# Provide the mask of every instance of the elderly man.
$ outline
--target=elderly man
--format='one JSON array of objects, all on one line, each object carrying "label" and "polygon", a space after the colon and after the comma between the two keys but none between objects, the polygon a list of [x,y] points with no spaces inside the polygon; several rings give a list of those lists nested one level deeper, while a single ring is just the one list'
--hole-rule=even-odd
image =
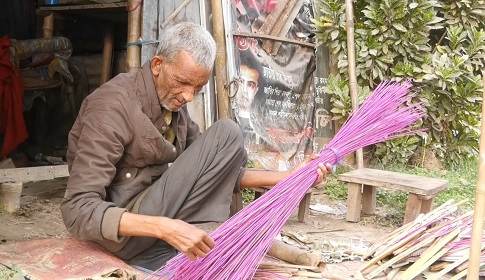
[{"label": "elderly man", "polygon": [[[70,132],[67,158],[70,174],[64,201],[60,206],[66,228],[74,235],[96,241],[130,264],[152,270],[158,269],[168,260],[181,251],[191,259],[202,258],[216,245],[208,234],[193,224],[212,221],[221,222],[228,218],[232,193],[246,187],[273,185],[286,177],[288,173],[244,170],[246,155],[240,130],[231,120],[216,121],[205,133],[200,134],[198,125],[190,118],[186,106],[209,80],[215,57],[215,43],[210,34],[202,27],[191,23],[182,23],[166,30],[161,37],[157,54],[136,73],[120,74],[99,88],[84,100],[77,119]],[[316,171],[320,175],[317,182],[322,181],[331,166],[321,166]]]}]

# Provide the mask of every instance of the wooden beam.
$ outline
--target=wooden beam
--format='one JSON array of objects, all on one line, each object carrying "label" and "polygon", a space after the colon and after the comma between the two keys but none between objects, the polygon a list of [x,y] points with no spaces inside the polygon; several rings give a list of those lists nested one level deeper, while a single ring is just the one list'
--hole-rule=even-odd
[{"label": "wooden beam", "polygon": [[112,23],[107,23],[105,27],[104,41],[103,46],[103,56],[101,73],[100,84],[101,85],[107,82],[111,78],[112,72],[113,51],[114,35],[114,27]]},{"label": "wooden beam", "polygon": [[[128,28],[127,43],[132,44],[140,41],[142,9],[141,0],[128,0]],[[141,47],[135,44],[127,46],[126,63],[126,68],[127,72],[133,72],[138,70],[141,66]]]},{"label": "wooden beam", "polygon": [[51,180],[56,178],[65,177],[69,177],[68,166],[66,165],[57,165],[53,166],[49,166],[33,167],[24,168],[2,169],[0,171],[0,183],[11,182],[27,182],[36,181]]},{"label": "wooden beam", "polygon": [[315,48],[315,44],[286,38],[276,36],[259,34],[253,33],[237,32],[233,32],[233,36],[244,37],[273,40],[279,42],[294,44],[311,48]]},{"label": "wooden beam", "polygon": [[162,30],[163,29],[166,28],[169,23],[179,14],[181,10],[187,6],[191,1],[192,0],[185,0],[184,2],[177,7],[161,25]]},{"label": "wooden beam", "polygon": [[[157,0],[144,0],[143,5],[142,25],[141,36],[144,41],[154,41],[158,40],[158,22],[159,8]],[[141,65],[147,62],[155,55],[157,46],[156,42],[152,44],[143,44],[141,47]]]},{"label": "wooden beam", "polygon": [[226,87],[228,83],[227,78],[226,50],[225,35],[222,7],[222,1],[218,0],[211,0],[212,12],[212,20],[213,36],[216,43],[216,56],[214,65],[216,94],[218,107],[218,119],[228,118],[231,114],[230,109],[231,111],[228,93]]},{"label": "wooden beam", "polygon": [[[347,54],[348,65],[349,85],[350,93],[352,104],[352,109],[355,113],[359,107],[359,101],[357,89],[356,67],[355,54],[354,26],[353,0],[345,0],[346,10],[346,20],[347,42],[347,48],[348,56]],[[356,151],[356,156],[357,168],[364,168],[363,157],[363,152],[362,147]]]},{"label": "wooden beam", "polygon": [[127,6],[127,2],[122,2],[118,3],[114,3],[96,4],[76,5],[60,6],[47,6],[39,7],[39,10],[55,11],[72,10],[77,10],[96,9],[117,8],[123,8]]},{"label": "wooden beam", "polygon": [[[469,261],[467,280],[479,279],[479,272],[481,264],[481,249],[485,211],[485,138],[485,104],[482,103],[481,122],[481,132],[479,148],[479,152],[478,175],[475,194],[476,200],[474,208],[474,212],[472,230],[472,235],[470,248]],[[482,82],[483,86],[482,91],[482,98],[485,98],[485,71],[482,71]]]}]

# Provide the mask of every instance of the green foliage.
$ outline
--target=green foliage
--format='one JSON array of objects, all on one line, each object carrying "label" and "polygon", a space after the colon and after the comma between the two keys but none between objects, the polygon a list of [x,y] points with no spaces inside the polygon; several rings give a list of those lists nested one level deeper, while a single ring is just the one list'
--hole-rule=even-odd
[{"label": "green foliage", "polygon": [[11,266],[13,267],[8,267],[4,265],[0,264],[0,279],[5,280],[19,280],[24,279],[24,275],[20,268],[19,268],[15,265]]},{"label": "green foliage", "polygon": [[[348,117],[352,111],[352,104],[351,100],[349,87],[346,81],[342,80],[340,75],[329,75],[326,86],[324,86],[324,90],[331,95],[331,103],[334,105],[331,111],[333,115],[333,120],[337,121],[338,123],[343,124]],[[363,87],[358,87],[359,105],[369,96],[370,90],[368,86]]]},{"label": "green foliage", "polygon": [[253,190],[246,188],[242,190],[242,193],[243,203],[247,204],[252,202],[254,201],[255,193]]},{"label": "green foliage", "polygon": [[[480,123],[482,78],[480,71],[484,68],[485,56],[485,0],[436,1],[426,0],[355,0],[354,5],[354,12],[356,67],[359,100],[363,100],[376,85],[385,80],[395,80],[412,79],[420,101],[426,105],[427,115],[420,124],[427,129],[427,134],[388,142],[377,145],[375,156],[384,162],[406,162],[416,149],[425,145],[438,152],[438,156],[451,166],[458,166],[460,157],[472,157],[477,155]],[[332,111],[335,120],[342,122],[347,119],[351,111],[351,102],[349,96],[345,4],[343,0],[316,0],[317,16],[314,20],[315,33],[319,43],[329,48],[330,54],[337,62],[337,73],[329,77],[326,92],[331,95]]]},{"label": "green foliage", "polygon": [[346,186],[341,182],[338,181],[336,177],[328,176],[326,180],[327,182],[325,190],[326,190],[327,195],[331,200],[336,201],[341,201],[346,200],[348,194],[348,190]]}]

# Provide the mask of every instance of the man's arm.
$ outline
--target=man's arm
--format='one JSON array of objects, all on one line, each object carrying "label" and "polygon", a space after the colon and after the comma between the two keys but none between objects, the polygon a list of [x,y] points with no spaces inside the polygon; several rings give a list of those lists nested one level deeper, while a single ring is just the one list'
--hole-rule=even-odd
[{"label": "man's arm", "polygon": [[[164,240],[178,250],[186,255],[190,259],[194,261],[198,257],[203,258],[215,245],[213,239],[204,231],[192,225],[181,220],[171,219],[166,217],[148,216],[126,212],[122,214],[118,230],[119,236],[139,236],[154,237]],[[283,172],[252,170],[246,170],[243,176],[240,184],[241,188],[248,188],[262,186],[273,186],[291,174],[291,171]],[[325,175],[331,173],[331,165],[325,165],[321,164],[317,170],[318,176],[315,184],[319,183],[324,179]]]},{"label": "man's arm", "polygon": [[215,244],[212,238],[204,231],[192,225],[181,220],[171,219],[166,217],[141,215],[125,212],[121,217],[118,232],[119,236],[138,236],[155,237],[164,240],[171,245],[184,254],[193,261],[198,257],[203,258],[213,248]]},{"label": "man's arm", "polygon": [[[257,170],[247,169],[244,174],[241,180],[240,185],[241,189],[244,188],[253,188],[265,186],[271,187],[275,185],[284,179],[291,175],[292,171],[287,171],[283,172],[273,171]],[[318,169],[316,170],[318,177],[314,184],[316,185],[323,181],[327,174],[330,174],[332,171],[332,166],[329,164],[324,165],[320,164]]]},{"label": "man's arm", "polygon": [[241,180],[240,185],[241,189],[246,188],[253,188],[265,186],[273,186],[287,177],[292,173],[289,171],[280,172],[276,171],[257,170],[247,169],[244,174]]}]

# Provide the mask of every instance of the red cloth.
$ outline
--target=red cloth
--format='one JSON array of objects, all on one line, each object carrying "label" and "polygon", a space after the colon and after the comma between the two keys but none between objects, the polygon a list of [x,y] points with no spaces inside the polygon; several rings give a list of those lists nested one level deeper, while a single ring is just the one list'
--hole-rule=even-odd
[{"label": "red cloth", "polygon": [[0,38],[0,134],[4,134],[3,146],[0,152],[0,161],[19,144],[26,140],[28,135],[23,115],[23,98],[24,90],[21,78],[15,70],[10,61],[10,40],[7,36]]}]

